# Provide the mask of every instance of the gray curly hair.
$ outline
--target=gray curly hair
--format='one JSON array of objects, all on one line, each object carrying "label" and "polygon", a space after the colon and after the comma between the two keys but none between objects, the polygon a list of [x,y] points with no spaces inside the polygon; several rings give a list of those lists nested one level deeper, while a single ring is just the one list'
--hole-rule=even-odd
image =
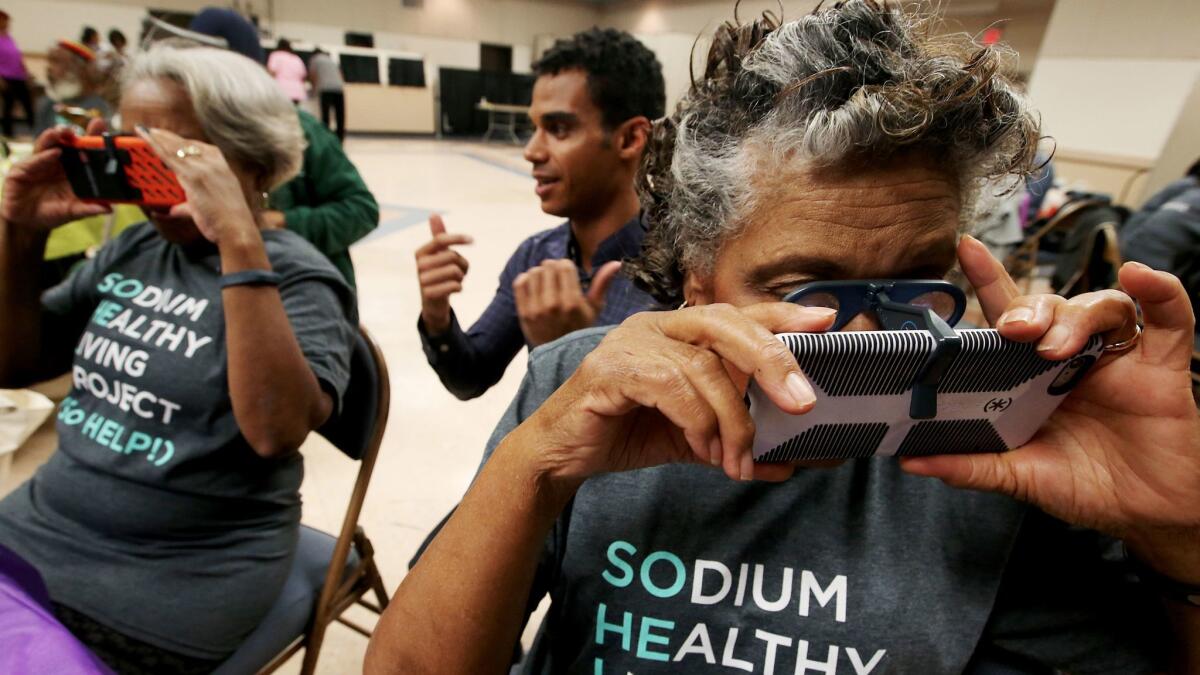
[{"label": "gray curly hair", "polygon": [[1021,95],[1001,72],[1007,51],[997,46],[981,47],[965,35],[932,37],[933,19],[877,0],[847,0],[781,25],[770,13],[747,25],[725,24],[715,33],[702,80],[695,80],[673,115],[656,123],[637,183],[649,228],[640,257],[625,266],[636,283],[668,307],[680,303],[685,272],[709,273],[723,241],[737,233],[759,197],[751,187],[756,174],[799,166],[851,166],[857,162],[882,160],[904,150],[933,154],[946,167],[960,185],[963,220],[970,218],[981,179],[1028,172],[1037,148],[1038,124]]},{"label": "gray curly hair", "polygon": [[237,53],[183,41],[163,41],[134,56],[122,72],[122,89],[144,79],[163,78],[180,84],[188,94],[208,140],[219,148],[225,156],[261,176],[265,190],[274,189],[298,173],[302,164],[305,141],[296,111],[268,73],[259,64]]}]

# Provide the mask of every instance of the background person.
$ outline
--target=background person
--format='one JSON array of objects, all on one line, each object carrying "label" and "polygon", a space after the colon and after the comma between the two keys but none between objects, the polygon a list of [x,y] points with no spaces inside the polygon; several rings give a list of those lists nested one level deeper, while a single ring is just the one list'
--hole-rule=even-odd
[{"label": "background person", "polygon": [[128,65],[120,118],[146,140],[182,183],[188,202],[169,209],[149,209],[150,221],[129,229],[39,301],[35,266],[50,230],[64,222],[104,212],[105,207],[76,200],[61,168],[58,147],[72,132],[55,128],[39,137],[33,157],[15,165],[6,178],[0,217],[0,386],[20,386],[70,369],[74,386],[59,412],[57,451],[32,478],[0,502],[0,540],[43,575],[61,621],[118,673],[207,673],[236,649],[272,606],[290,568],[298,533],[303,459],[295,450],[337,407],[347,384],[356,313],[352,291],[331,264],[297,234],[261,228],[261,194],[298,171],[302,141],[294,110],[261,67],[229,51],[159,46],[134,58]]},{"label": "background person", "polygon": [[260,42],[257,28],[235,11],[227,7],[209,7],[200,10],[189,23],[188,29],[209,36],[219,37],[225,40],[230,50],[243,55],[262,65],[266,65],[266,54]]},{"label": "background person", "polygon": [[111,109],[103,97],[98,94],[99,82],[95,52],[84,44],[61,38],[48,52],[46,96],[37,104],[35,112],[34,134],[39,135],[53,126],[62,125],[72,126],[79,134],[83,132],[88,120],[95,118],[107,120],[111,114]]},{"label": "background person", "polygon": [[[265,227],[289,229],[302,236],[328,257],[353,287],[356,282],[349,248],[378,226],[379,210],[377,202],[336,137],[309,113],[297,107],[297,114],[306,142],[300,174],[271,193],[263,218]],[[188,27],[193,31],[225,39],[231,49],[261,64],[263,60],[262,50],[257,41],[255,28],[237,13],[227,9],[207,8],[199,13]]]},{"label": "background person", "polygon": [[114,28],[108,32],[108,45],[102,49],[98,56],[98,69],[101,81],[101,90],[102,94],[111,107],[116,108],[119,104],[120,79],[122,70],[127,60],[127,56],[125,51],[127,44],[126,36],[119,30]]},{"label": "background person", "polygon": [[[316,47],[308,65],[308,71],[314,90],[318,95],[321,118],[324,125],[335,132],[340,142],[345,140],[345,118],[344,83],[338,64],[334,62],[331,56],[320,48]],[[332,118],[336,118],[336,129],[332,123]]]},{"label": "background person", "polygon": [[267,60],[267,69],[274,78],[286,96],[296,105],[302,102],[308,97],[305,85],[307,78],[307,71],[301,58],[293,52],[290,41],[285,38],[280,38],[275,50],[271,52]]},{"label": "background person", "polygon": [[536,74],[530,117],[536,130],[525,147],[543,212],[569,219],[559,227],[536,234],[523,242],[502,271],[495,298],[469,330],[462,330],[448,298],[461,290],[469,263],[454,247],[471,242],[468,236],[448,233],[439,215],[430,220],[432,240],[415,252],[423,303],[418,328],[428,361],[448,390],[463,401],[481,395],[497,382],[523,345],[532,348],[584,327],[613,324],[652,305],[651,299],[618,274],[621,260],[637,255],[644,233],[634,181],[652,120],[662,116],[666,99],[660,65],[652,52],[626,32],[593,29],[556,43],[533,67]]},{"label": "background person", "polygon": [[6,12],[0,11],[0,78],[2,85],[3,116],[0,120],[4,137],[11,138],[14,132],[13,113],[15,105],[20,104],[26,119],[32,123],[34,116],[34,108],[28,82],[29,75],[24,63],[22,53],[9,32],[10,18]]},{"label": "background person", "polygon": [[[1182,280],[1192,300],[1193,311],[1200,314],[1200,161],[1196,161],[1189,169],[1184,177],[1171,183],[1148,200],[1122,227],[1120,233],[1120,247],[1123,258],[1140,262],[1152,268],[1172,273]],[[1196,341],[1200,349],[1200,335]]]},{"label": "background person", "polygon": [[79,42],[85,46],[94,53],[98,53],[101,49],[101,41],[99,31],[91,26],[84,26],[81,32],[81,36]]},{"label": "background person", "polygon": [[378,226],[379,210],[377,202],[354,165],[344,151],[338,138],[313,116],[301,109],[297,116],[306,139],[302,169],[299,175],[270,193],[264,219],[265,227],[285,228],[302,236],[325,254],[353,288],[355,277],[349,248]]},{"label": "background person", "polygon": [[123,32],[113,27],[108,33],[108,46],[102,50],[105,55],[109,55],[123,63],[128,57],[126,52],[127,44],[127,39]]},{"label": "background person", "polygon": [[[1132,299],[1116,290],[1063,297],[1024,296],[979,241],[957,235],[973,214],[973,196],[982,176],[1029,170],[1038,133],[1035,118],[999,71],[1002,53],[966,38],[930,40],[925,17],[877,2],[849,0],[779,26],[771,19],[717,30],[706,67],[672,117],[657,125],[641,183],[650,227],[633,274],[661,303],[685,309],[637,314],[616,328],[581,331],[532,354],[528,376],[489,444],[489,456],[454,515],[401,585],[371,639],[367,673],[503,672],[528,610],[550,594],[545,633],[524,672],[965,672],[1000,661],[1020,672],[1195,672],[1200,666],[1200,612],[1185,595],[1200,586],[1200,421],[1189,392],[1187,366],[1194,320],[1177,279],[1131,262],[1121,272],[1121,284],[1140,301],[1146,327],[1140,341]],[[988,317],[1010,339],[1034,343],[1047,359],[1068,359],[1096,332],[1125,353],[1107,357],[1067,399],[1030,443],[1010,453],[852,460],[827,470],[751,462],[754,427],[742,397],[749,377],[787,414],[809,412],[816,396],[776,332],[825,330],[835,312],[777,302],[788,292],[813,280],[940,278],[958,262]],[[1118,537],[1144,565],[1136,584],[1123,561],[1106,559],[1107,537]],[[849,330],[879,327],[866,312],[850,322]]]}]

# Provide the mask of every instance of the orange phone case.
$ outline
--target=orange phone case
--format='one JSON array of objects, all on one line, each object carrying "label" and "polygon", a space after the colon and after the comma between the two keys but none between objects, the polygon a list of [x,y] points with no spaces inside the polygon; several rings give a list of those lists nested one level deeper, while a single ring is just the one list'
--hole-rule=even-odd
[{"label": "orange phone case", "polygon": [[[121,163],[128,185],[141,193],[141,199],[95,198],[83,197],[84,201],[95,203],[126,203],[150,206],[172,206],[186,201],[184,190],[174,175],[143,139],[133,136],[115,136],[111,139],[116,149],[128,153],[129,161]],[[108,153],[104,136],[83,136],[74,138],[70,147],[93,154],[97,151]]]}]

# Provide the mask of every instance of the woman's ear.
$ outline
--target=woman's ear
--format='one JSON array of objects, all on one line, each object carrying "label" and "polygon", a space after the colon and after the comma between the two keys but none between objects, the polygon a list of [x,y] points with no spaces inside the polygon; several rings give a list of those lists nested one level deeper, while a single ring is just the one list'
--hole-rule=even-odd
[{"label": "woman's ear", "polygon": [[686,306],[697,306],[710,304],[713,302],[712,285],[712,277],[699,275],[691,272],[686,272],[684,281],[683,292]]},{"label": "woman's ear", "polygon": [[235,175],[238,179],[246,201],[252,211],[260,209],[265,207],[264,195],[268,193],[266,176],[257,171],[245,171],[235,170]]}]

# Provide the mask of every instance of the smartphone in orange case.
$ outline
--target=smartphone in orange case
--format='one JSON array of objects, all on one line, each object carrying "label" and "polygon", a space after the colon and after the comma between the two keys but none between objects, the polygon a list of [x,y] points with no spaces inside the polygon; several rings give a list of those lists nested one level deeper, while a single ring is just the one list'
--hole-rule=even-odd
[{"label": "smartphone in orange case", "polygon": [[186,201],[185,192],[174,175],[142,138],[134,136],[105,135],[75,137],[70,143],[63,146],[61,161],[72,189],[81,200],[93,203],[119,203],[167,207]]}]

